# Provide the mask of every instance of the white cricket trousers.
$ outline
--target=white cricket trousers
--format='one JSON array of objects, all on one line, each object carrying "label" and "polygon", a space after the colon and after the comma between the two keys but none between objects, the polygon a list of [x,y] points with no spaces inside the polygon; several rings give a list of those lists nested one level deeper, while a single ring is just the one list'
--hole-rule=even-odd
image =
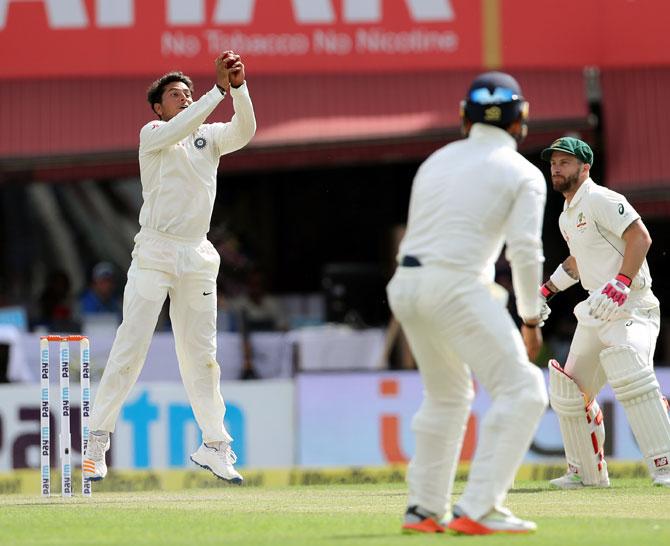
[{"label": "white cricket trousers", "polygon": [[162,306],[168,294],[170,298],[170,315],[179,367],[185,389],[205,442],[233,441],[224,426],[225,405],[220,390],[220,369],[216,359],[216,314],[217,304],[216,281],[220,258],[210,242],[204,238],[193,240],[178,238],[143,228],[137,237],[124,294],[122,323],[119,327],[97,392],[90,423],[91,430],[113,431],[121,408],[141,372]]},{"label": "white cricket trousers", "polygon": [[472,275],[440,266],[398,267],[387,289],[391,309],[403,328],[418,366],[424,386],[424,400],[412,423],[416,439],[416,451],[408,467],[409,505],[417,504],[440,515],[449,513],[452,490],[474,392],[471,372],[493,401],[479,428],[477,445],[464,494],[456,503],[471,518],[478,519],[503,503],[548,402],[546,389],[541,371],[528,361],[520,333],[502,303],[494,298],[491,289]]},{"label": "white cricket trousers", "polygon": [[642,293],[633,292],[626,303],[627,311],[613,321],[603,322],[588,315],[589,304],[584,300],[577,305],[574,312],[578,322],[571,344],[570,351],[564,366],[565,372],[575,381],[589,401],[594,399],[608,380],[600,362],[600,352],[610,347],[626,345],[633,348],[642,361],[652,368],[656,342],[660,328],[660,311],[658,301],[649,289]]}]

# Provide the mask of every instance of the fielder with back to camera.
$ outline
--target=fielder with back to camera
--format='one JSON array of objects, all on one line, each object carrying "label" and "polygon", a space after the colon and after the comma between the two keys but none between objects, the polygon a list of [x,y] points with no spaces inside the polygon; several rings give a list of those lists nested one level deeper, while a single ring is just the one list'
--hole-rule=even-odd
[{"label": "fielder with back to camera", "polygon": [[589,176],[594,154],[586,142],[566,136],[553,142],[541,155],[544,160],[550,162],[553,188],[565,197],[564,209],[559,218],[559,228],[570,249],[570,257],[558,267],[541,289],[542,295],[547,299],[579,282],[591,294],[574,308],[578,322],[564,368],[555,360],[550,361],[550,402],[559,420],[567,462],[567,474],[550,482],[553,486],[568,489],[590,486],[609,487],[610,483],[603,448],[605,433],[602,414],[595,398],[607,380],[624,410],[655,485],[670,486],[670,422],[666,400],[662,396],[653,368],[653,356],[660,325],[659,303],[651,289],[651,278],[646,258],[652,240],[639,215],[622,195],[596,184]]},{"label": "fielder with back to camera", "polygon": [[[460,534],[525,533],[536,530],[535,523],[517,518],[502,505],[548,402],[542,372],[528,360],[535,357],[541,344],[542,299],[538,293],[543,259],[541,232],[547,186],[541,172],[516,151],[517,143],[525,134],[528,105],[516,80],[506,73],[492,72],[480,75],[472,83],[462,106],[463,128],[468,138],[454,142],[433,153],[420,167],[413,182],[406,233],[400,245],[397,270],[387,288],[390,306],[407,336],[424,384],[424,400],[412,423],[417,448],[408,468],[408,504],[402,528],[404,532],[442,533],[447,528]],[[449,503],[474,392],[472,373],[492,397],[492,404],[481,424],[480,433],[466,488],[452,511]],[[524,322],[520,333],[502,301],[494,296],[494,265],[505,242],[507,246],[506,256],[511,263],[518,311]]]},{"label": "fielder with back to camera", "polygon": [[[193,85],[190,79],[179,71],[166,74],[152,84],[147,93],[153,113],[160,119],[149,122],[140,131],[139,160],[144,202],[139,217],[141,228],[136,238],[123,301],[123,321],[118,330],[97,392],[90,423],[91,433],[83,464],[84,475],[93,480],[104,478],[107,472],[105,454],[121,408],[142,369],[158,317],[166,297],[170,296],[170,315],[179,365],[185,388],[203,437],[203,443],[191,456],[192,461],[225,480],[240,484],[242,478],[233,466],[236,458],[230,446],[232,439],[224,427],[225,406],[220,390],[220,370],[216,359],[216,282],[220,257],[207,238],[216,192],[219,157],[244,147],[254,135],[256,122],[245,79],[245,68],[238,55],[229,50],[216,57],[216,84],[196,102],[192,101]],[[203,123],[228,93],[232,96],[235,114],[228,123]]]}]

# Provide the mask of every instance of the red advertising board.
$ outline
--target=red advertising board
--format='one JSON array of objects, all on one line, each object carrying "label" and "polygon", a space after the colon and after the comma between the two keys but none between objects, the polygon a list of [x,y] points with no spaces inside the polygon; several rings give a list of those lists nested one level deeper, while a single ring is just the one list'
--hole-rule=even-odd
[{"label": "red advertising board", "polygon": [[499,24],[502,30],[501,51],[502,65],[508,68],[556,68],[581,67],[591,65],[606,68],[619,68],[670,65],[670,33],[666,30],[670,16],[670,1],[660,0],[500,0],[501,7]]},{"label": "red advertising board", "polygon": [[154,74],[177,68],[193,74],[210,73],[213,58],[222,50],[233,49],[243,55],[256,74],[335,72],[354,75],[358,71],[448,70],[453,69],[507,68],[670,65],[670,34],[666,32],[670,3],[666,0],[35,0],[0,0],[0,79],[17,78],[127,76]]},{"label": "red advertising board", "polygon": [[0,0],[0,78],[79,76],[121,76],[153,74],[176,68],[192,73],[210,73],[213,59],[222,50],[233,49],[241,54],[256,73],[355,72],[361,70],[446,69],[478,66],[481,61],[481,3],[475,0],[94,0]]}]

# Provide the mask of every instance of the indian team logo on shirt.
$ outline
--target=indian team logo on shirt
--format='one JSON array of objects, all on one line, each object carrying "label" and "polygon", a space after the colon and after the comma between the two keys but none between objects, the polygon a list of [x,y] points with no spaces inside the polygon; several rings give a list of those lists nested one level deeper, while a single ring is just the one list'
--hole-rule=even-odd
[{"label": "indian team logo on shirt", "polygon": [[199,137],[195,139],[194,144],[196,148],[201,149],[205,148],[207,144],[207,140],[203,137]]},{"label": "indian team logo on shirt", "polygon": [[583,212],[579,212],[577,220],[576,228],[580,230],[580,232],[583,232],[587,225],[586,218]]}]

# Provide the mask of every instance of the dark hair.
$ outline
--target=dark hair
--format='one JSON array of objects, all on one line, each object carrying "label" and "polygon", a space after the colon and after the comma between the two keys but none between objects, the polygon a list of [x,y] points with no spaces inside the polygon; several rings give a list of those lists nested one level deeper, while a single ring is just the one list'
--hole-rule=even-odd
[{"label": "dark hair", "polygon": [[174,71],[165,74],[151,84],[147,91],[147,98],[151,108],[155,112],[152,106],[156,103],[161,103],[161,99],[165,88],[169,83],[176,82],[181,82],[188,86],[192,94],[194,91],[194,87],[191,79],[180,71]]}]

